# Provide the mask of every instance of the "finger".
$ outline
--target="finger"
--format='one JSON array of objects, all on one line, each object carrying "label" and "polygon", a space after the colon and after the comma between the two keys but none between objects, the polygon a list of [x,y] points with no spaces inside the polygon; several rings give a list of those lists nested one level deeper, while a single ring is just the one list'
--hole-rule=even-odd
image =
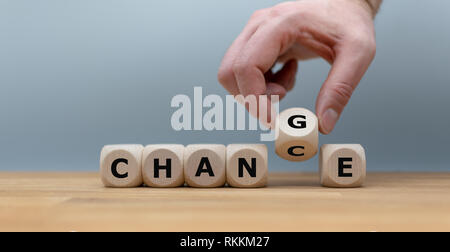
[{"label": "finger", "polygon": [[310,48],[300,43],[295,43],[288,51],[279,57],[278,61],[281,62],[286,62],[294,57],[298,60],[306,60],[318,57],[319,55],[312,50],[315,48]]},{"label": "finger", "polygon": [[274,75],[274,74],[272,70],[267,71],[264,75],[265,79],[268,80],[272,80]]},{"label": "finger", "polygon": [[375,44],[365,42],[356,44],[346,43],[346,46],[341,49],[337,50],[336,58],[331,69],[328,77],[322,87],[317,99],[316,106],[316,111],[319,117],[319,129],[324,134],[328,134],[334,129],[335,125],[348,102],[351,97],[354,90],[367,70],[375,54]]},{"label": "finger", "polygon": [[298,67],[298,65],[297,60],[289,60],[283,67],[283,68],[274,75],[270,80],[282,86],[283,86],[286,91],[291,91],[293,88],[295,83],[295,79]]},{"label": "finger", "polygon": [[[256,118],[259,118],[260,121],[265,127],[273,129],[277,112],[273,104],[277,103],[280,99],[278,95],[262,95],[257,97],[255,96],[248,96],[244,97],[243,95],[239,95],[235,96],[236,101],[242,105],[248,110],[250,115]],[[277,85],[279,87],[274,87],[274,93],[282,93],[284,92],[276,89],[281,86]],[[279,89],[284,90],[284,88],[282,87]]]},{"label": "finger", "polygon": [[288,25],[282,25],[274,19],[273,22],[267,23],[263,26],[260,26],[242,49],[239,55],[234,62],[233,69],[234,74],[240,93],[245,96],[250,95],[262,95],[266,94],[266,82],[264,74],[271,69],[277,60],[279,55],[283,54],[294,42],[295,38],[292,34]]},{"label": "finger", "polygon": [[233,71],[233,63],[240,52],[242,48],[256,31],[264,18],[262,14],[263,10],[255,12],[252,17],[239,36],[235,40],[230,47],[226,53],[223,59],[220,67],[218,73],[218,79],[219,81],[229,93],[235,95],[239,94],[239,90],[237,84]]},{"label": "finger", "polygon": [[277,83],[271,82],[269,82],[266,87],[266,92],[269,97],[275,95],[279,96],[279,100],[283,99],[286,95],[287,91],[285,87]]},{"label": "finger", "polygon": [[[279,98],[284,97],[286,92],[284,87],[275,83],[266,83],[265,75],[272,67],[276,63],[278,56],[282,54],[291,45],[295,42],[292,31],[288,30],[290,26],[280,24],[277,20],[273,20],[273,22],[267,23],[259,28],[247,42],[236,59],[233,66],[233,70],[239,91],[243,96],[254,95],[258,97],[263,96],[267,97],[266,94],[275,94],[280,96]],[[258,101],[259,113],[256,115],[263,124],[273,127],[276,116],[271,101],[264,102]]]}]

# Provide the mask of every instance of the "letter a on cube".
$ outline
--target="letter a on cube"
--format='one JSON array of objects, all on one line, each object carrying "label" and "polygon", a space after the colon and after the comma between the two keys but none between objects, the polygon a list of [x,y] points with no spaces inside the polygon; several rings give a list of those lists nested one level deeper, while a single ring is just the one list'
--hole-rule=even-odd
[{"label": "letter a on cube", "polygon": [[206,144],[200,144],[196,145],[190,145],[186,146],[184,154],[184,168],[185,180],[188,185],[192,187],[208,188],[217,187],[221,187],[225,185],[226,177],[226,148],[224,145]]}]

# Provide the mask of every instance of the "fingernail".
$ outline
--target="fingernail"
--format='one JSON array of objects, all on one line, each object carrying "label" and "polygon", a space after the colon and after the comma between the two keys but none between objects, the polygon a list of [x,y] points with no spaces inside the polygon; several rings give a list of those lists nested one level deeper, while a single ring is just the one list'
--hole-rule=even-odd
[{"label": "fingernail", "polygon": [[338,113],[334,110],[330,108],[331,109],[326,110],[326,112],[322,115],[321,122],[322,130],[323,130],[325,134],[329,134],[334,128],[339,116],[338,117]]}]

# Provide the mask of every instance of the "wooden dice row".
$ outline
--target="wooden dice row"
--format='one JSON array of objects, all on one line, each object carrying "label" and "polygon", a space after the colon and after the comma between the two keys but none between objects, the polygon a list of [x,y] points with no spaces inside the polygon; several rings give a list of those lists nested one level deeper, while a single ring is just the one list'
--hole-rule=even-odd
[{"label": "wooden dice row", "polygon": [[233,144],[226,147],[222,145],[189,145],[185,147],[181,145],[149,145],[145,147],[141,145],[109,145],[102,148],[100,159],[100,170],[102,180],[105,186],[123,188],[140,186],[144,184],[151,187],[178,187],[186,184],[192,187],[208,188],[225,186],[226,182],[231,187],[252,188],[266,186],[268,174],[268,157],[266,145],[256,144]]},{"label": "wooden dice row", "polygon": [[[233,144],[226,147],[222,145],[189,145],[185,147],[181,145],[149,145],[145,147],[141,145],[109,145],[104,147],[101,152],[100,165],[102,180],[106,187],[135,187],[140,186],[144,183],[151,187],[178,187],[186,184],[192,187],[221,187],[227,184],[233,187],[263,187],[267,184],[268,166],[267,146],[259,144]],[[311,111],[301,108],[292,108],[281,113],[276,120],[276,126],[277,138],[275,144],[277,154],[286,160],[299,162],[309,160],[318,153],[318,119]],[[362,146],[358,144],[327,144],[320,147],[319,162],[320,181],[323,186],[332,187],[358,187],[363,184],[366,174],[366,165],[365,152]]]},{"label": "wooden dice row", "polygon": [[[316,155],[318,151],[318,120],[314,113],[304,108],[291,108],[279,114],[276,124],[277,139],[275,143],[276,153],[282,158],[290,161],[294,161],[298,162],[310,159]],[[320,147],[319,162],[320,181],[323,186],[332,187],[358,187],[362,185],[365,179],[366,173],[366,165],[365,152],[362,146],[358,144],[327,144]]]}]

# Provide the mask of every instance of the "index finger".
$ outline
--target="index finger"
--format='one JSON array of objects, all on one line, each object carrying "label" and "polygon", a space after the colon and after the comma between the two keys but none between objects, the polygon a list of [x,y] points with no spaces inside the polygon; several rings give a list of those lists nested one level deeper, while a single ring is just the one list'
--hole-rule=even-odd
[{"label": "index finger", "polygon": [[252,95],[265,95],[267,91],[266,83],[264,75],[276,62],[279,56],[285,52],[295,41],[293,36],[291,36],[285,25],[281,25],[277,20],[273,20],[273,22],[262,25],[252,36],[242,48],[240,53],[234,62],[233,67],[234,74],[240,93],[245,96]]},{"label": "index finger", "polygon": [[264,10],[256,11],[243,30],[230,47],[227,51],[222,61],[218,74],[218,80],[224,87],[227,91],[233,95],[238,95],[239,91],[235,77],[233,71],[233,64],[235,60],[238,56],[242,49],[246,43],[257,30],[264,17],[263,17],[262,13]]}]

